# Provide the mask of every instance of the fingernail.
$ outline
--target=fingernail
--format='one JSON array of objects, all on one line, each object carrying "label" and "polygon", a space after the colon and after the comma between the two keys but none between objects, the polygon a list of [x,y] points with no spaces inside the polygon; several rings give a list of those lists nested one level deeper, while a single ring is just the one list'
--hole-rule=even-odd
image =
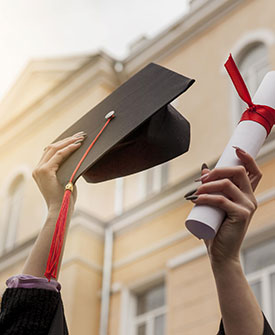
[{"label": "fingernail", "polygon": [[83,143],[84,139],[79,139],[81,140],[77,140],[76,142],[73,143],[76,144]]},{"label": "fingernail", "polygon": [[209,169],[207,164],[205,163],[203,163],[201,167],[201,171],[204,169]]},{"label": "fingernail", "polygon": [[201,181],[207,178],[209,174],[210,173],[207,173],[205,174],[200,177],[196,179],[195,178],[195,182]]},{"label": "fingernail", "polygon": [[79,133],[74,135],[72,136],[74,137],[78,137],[76,138],[81,137],[85,137],[88,135],[85,133]]},{"label": "fingernail", "polygon": [[231,146],[235,149],[238,150],[243,153],[246,154],[246,151],[245,151],[239,147],[237,146]]},{"label": "fingernail", "polygon": [[81,131],[76,133],[72,136],[76,136],[82,134],[87,134],[83,131]]},{"label": "fingernail", "polygon": [[194,200],[198,199],[198,196],[194,195],[192,195],[187,197],[186,196],[186,200]]},{"label": "fingernail", "polygon": [[198,189],[193,189],[195,190],[192,190],[188,192],[184,195],[184,197],[188,197],[194,194],[197,190]]}]

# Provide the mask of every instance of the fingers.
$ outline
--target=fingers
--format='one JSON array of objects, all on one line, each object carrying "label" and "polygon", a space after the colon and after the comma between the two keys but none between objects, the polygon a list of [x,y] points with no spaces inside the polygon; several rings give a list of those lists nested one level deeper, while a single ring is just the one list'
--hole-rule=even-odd
[{"label": "fingers", "polygon": [[85,139],[86,135],[87,134],[83,132],[79,132],[70,137],[64,139],[55,143],[53,143],[48,146],[44,149],[44,153],[39,163],[39,164],[43,164],[50,160],[56,152],[62,149],[71,144]]},{"label": "fingers", "polygon": [[234,202],[239,203],[245,205],[247,204],[247,197],[233,182],[226,178],[225,179],[217,180],[210,182],[205,183],[200,186],[195,194],[195,195],[206,194],[212,194],[217,193],[222,194],[230,200]]},{"label": "fingers", "polygon": [[262,177],[262,174],[256,162],[253,158],[253,157],[241,149],[237,147],[235,147],[236,151],[236,154],[241,161],[247,171],[251,184],[253,190],[254,192],[258,184]]},{"label": "fingers", "polygon": [[72,143],[61,149],[56,152],[45,165],[46,166],[53,169],[53,171],[57,171],[60,165],[75,151],[81,146],[82,142],[83,141],[76,143]]},{"label": "fingers", "polygon": [[201,178],[197,179],[203,182],[203,183],[207,183],[213,181],[223,179],[229,179],[242,191],[246,193],[252,193],[252,189],[250,180],[247,175],[247,173],[245,167],[241,166],[236,166],[234,167],[230,167],[216,168],[208,173],[209,174],[204,174]]},{"label": "fingers", "polygon": [[254,212],[256,208],[255,204],[247,199],[246,205],[239,204],[230,200],[223,195],[217,194],[200,194],[193,202],[197,204],[211,206],[219,208],[226,212],[227,216],[231,220],[235,222],[245,222],[251,217]]}]

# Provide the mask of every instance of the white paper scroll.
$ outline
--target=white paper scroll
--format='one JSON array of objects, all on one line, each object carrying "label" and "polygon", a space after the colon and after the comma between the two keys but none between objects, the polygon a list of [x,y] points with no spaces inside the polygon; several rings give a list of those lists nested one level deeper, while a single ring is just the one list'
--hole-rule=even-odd
[{"label": "white paper scroll", "polygon": [[[235,149],[231,146],[237,146],[249,153],[252,157],[256,157],[266,138],[267,133],[265,128],[259,123],[252,121],[241,121],[238,125],[217,164],[216,167],[234,166],[242,164],[235,154]],[[212,239],[216,234],[226,214],[221,210],[214,207],[202,205],[195,205],[191,211],[186,221],[186,227],[190,232],[200,239]],[[275,108],[275,71],[267,73],[254,96],[252,100],[254,104],[266,105]]]}]

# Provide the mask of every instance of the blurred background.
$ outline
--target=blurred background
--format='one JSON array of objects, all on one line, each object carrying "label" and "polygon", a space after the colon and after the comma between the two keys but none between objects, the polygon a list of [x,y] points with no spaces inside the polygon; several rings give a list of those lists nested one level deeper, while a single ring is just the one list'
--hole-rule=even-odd
[{"label": "blurred background", "polygon": [[[231,51],[253,95],[266,73],[275,68],[275,27],[274,14],[275,4],[273,0],[158,0],[112,0],[6,1],[0,0],[0,258],[0,286],[3,293],[7,277],[22,272],[23,264],[47,215],[46,206],[30,174],[39,160],[44,147],[131,76],[149,63],[154,62],[196,80],[195,84],[172,104],[191,122],[191,145],[188,153],[167,163],[141,173],[98,184],[86,184],[82,178],[78,182],[78,201],[68,236],[60,278],[64,303],[70,334],[151,335],[211,335],[217,332],[220,315],[214,283],[204,245],[186,230],[184,222],[193,205],[184,200],[184,194],[196,187],[194,180],[198,177],[203,161],[213,168],[239,120],[244,107],[240,101],[223,66]],[[264,175],[256,194],[259,207],[253,219],[242,250],[242,261],[249,282],[270,323],[275,327],[275,134],[272,130],[257,158]]]}]

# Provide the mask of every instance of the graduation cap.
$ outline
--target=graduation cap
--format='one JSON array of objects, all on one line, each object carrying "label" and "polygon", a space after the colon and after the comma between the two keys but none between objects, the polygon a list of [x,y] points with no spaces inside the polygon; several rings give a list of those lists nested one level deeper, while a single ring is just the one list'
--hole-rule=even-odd
[{"label": "graduation cap", "polygon": [[189,88],[195,81],[154,63],[150,63],[118,88],[79,120],[55,140],[58,141],[82,131],[86,133],[87,137],[81,147],[76,151],[62,164],[57,173],[58,180],[65,186],[65,192],[53,239],[45,276],[49,279],[56,276],[58,261],[62,246],[64,231],[70,196],[75,182],[82,174],[87,182],[96,183],[132,174],[158,165],[174,158],[188,151],[190,140],[190,124],[170,103]]}]

